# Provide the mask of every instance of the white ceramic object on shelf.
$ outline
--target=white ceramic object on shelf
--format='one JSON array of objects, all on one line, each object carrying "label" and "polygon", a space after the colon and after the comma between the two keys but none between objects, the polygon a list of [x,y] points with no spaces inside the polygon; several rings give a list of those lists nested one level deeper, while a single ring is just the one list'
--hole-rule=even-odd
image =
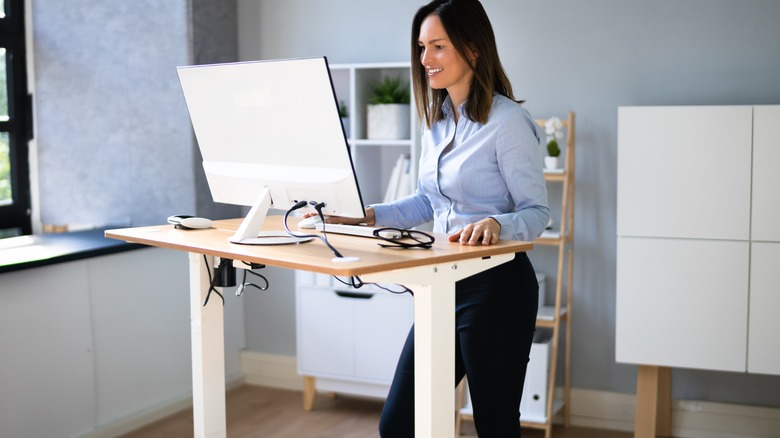
[{"label": "white ceramic object on shelf", "polygon": [[367,139],[410,139],[410,104],[376,104],[368,106],[367,116],[368,122]]}]

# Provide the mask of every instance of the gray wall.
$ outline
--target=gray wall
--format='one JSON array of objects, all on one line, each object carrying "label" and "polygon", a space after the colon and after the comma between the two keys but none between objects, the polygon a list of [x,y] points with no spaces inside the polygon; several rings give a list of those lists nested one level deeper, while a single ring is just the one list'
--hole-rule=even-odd
[{"label": "gray wall", "polygon": [[236,4],[230,1],[184,0],[163,1],[75,0],[64,2],[53,0],[33,0],[28,13],[32,14],[34,104],[36,115],[37,170],[41,220],[43,224],[114,225],[144,225],[162,223],[171,214],[199,214],[213,218],[236,217],[238,208],[215,204],[211,200],[176,72],[179,65],[233,61],[237,59]]},{"label": "gray wall", "polygon": [[[780,25],[780,2],[769,0],[738,1],[734,0],[643,1],[633,0],[483,0],[499,40],[499,50],[518,97],[528,100],[526,106],[537,119],[577,112],[577,160],[576,177],[574,301],[572,355],[573,387],[631,393],[635,392],[636,367],[614,363],[617,108],[622,105],[725,104],[780,104]],[[300,0],[239,0],[239,53],[241,60],[325,55],[334,63],[402,61],[408,60],[410,21],[421,1],[336,0],[322,3]],[[779,377],[674,369],[673,397],[780,407],[780,392],[769,390],[780,383]],[[265,326],[259,319],[248,328],[247,343],[252,350],[294,355],[294,324],[278,326]],[[537,269],[551,276],[555,269],[553,252],[542,248],[531,253]],[[292,293],[265,296],[267,303],[292,312]],[[264,310],[247,302],[247,315]],[[294,312],[285,317],[276,318],[294,322]]]},{"label": "gray wall", "polygon": [[82,0],[64,2],[53,0],[32,0],[33,27],[36,128],[42,223],[51,224],[116,224],[141,225],[161,222],[170,214],[191,212],[195,209],[190,128],[174,66],[189,63],[189,6],[187,0],[169,1],[140,0],[135,2]]}]

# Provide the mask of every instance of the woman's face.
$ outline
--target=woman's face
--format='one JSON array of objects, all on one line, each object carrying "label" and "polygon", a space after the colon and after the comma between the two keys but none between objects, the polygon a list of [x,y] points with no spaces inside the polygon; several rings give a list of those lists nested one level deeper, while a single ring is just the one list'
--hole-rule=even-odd
[{"label": "woman's face", "polygon": [[449,38],[438,16],[432,13],[426,17],[421,24],[420,28],[418,44],[421,49],[420,60],[427,73],[430,87],[434,89],[446,89],[451,98],[456,109],[467,97],[472,79],[473,73],[465,59],[458,53]]}]

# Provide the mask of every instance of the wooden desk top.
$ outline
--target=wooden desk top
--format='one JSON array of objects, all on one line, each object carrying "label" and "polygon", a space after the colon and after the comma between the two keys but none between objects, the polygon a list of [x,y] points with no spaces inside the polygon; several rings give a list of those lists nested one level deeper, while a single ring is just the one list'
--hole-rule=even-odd
[{"label": "wooden desk top", "polygon": [[[328,233],[328,241],[345,256],[360,257],[358,262],[333,262],[334,254],[320,239],[298,244],[260,246],[229,243],[228,239],[240,225],[241,219],[214,221],[214,228],[194,230],[177,229],[169,224],[154,226],[109,230],[105,232],[105,237],[136,243],[209,255],[278,267],[303,270],[341,276],[353,276],[419,266],[431,265],[481,257],[528,251],[533,248],[533,243],[518,241],[502,241],[494,245],[463,246],[458,243],[450,243],[445,234],[434,234],[436,240],[432,249],[405,250],[379,247],[377,239]],[[282,222],[283,216],[270,215],[265,219],[264,230],[283,230]],[[301,217],[289,217],[290,230],[299,232],[296,225]],[[318,233],[314,229],[305,233]]]}]

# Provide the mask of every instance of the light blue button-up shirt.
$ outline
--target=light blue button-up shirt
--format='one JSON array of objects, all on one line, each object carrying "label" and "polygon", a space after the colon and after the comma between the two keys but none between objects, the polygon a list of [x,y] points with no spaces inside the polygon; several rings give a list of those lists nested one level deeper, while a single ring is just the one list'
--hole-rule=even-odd
[{"label": "light blue button-up shirt", "polygon": [[456,125],[449,98],[443,104],[444,118],[429,129],[423,129],[418,181],[416,193],[390,203],[373,205],[377,226],[410,228],[433,220],[433,231],[453,234],[467,225],[492,216],[502,225],[499,238],[531,241],[540,235],[548,223],[549,215],[540,144],[536,125],[528,111],[512,100],[500,95],[495,95],[487,124],[481,124],[473,121],[464,114],[462,104],[460,110],[461,115]]}]

